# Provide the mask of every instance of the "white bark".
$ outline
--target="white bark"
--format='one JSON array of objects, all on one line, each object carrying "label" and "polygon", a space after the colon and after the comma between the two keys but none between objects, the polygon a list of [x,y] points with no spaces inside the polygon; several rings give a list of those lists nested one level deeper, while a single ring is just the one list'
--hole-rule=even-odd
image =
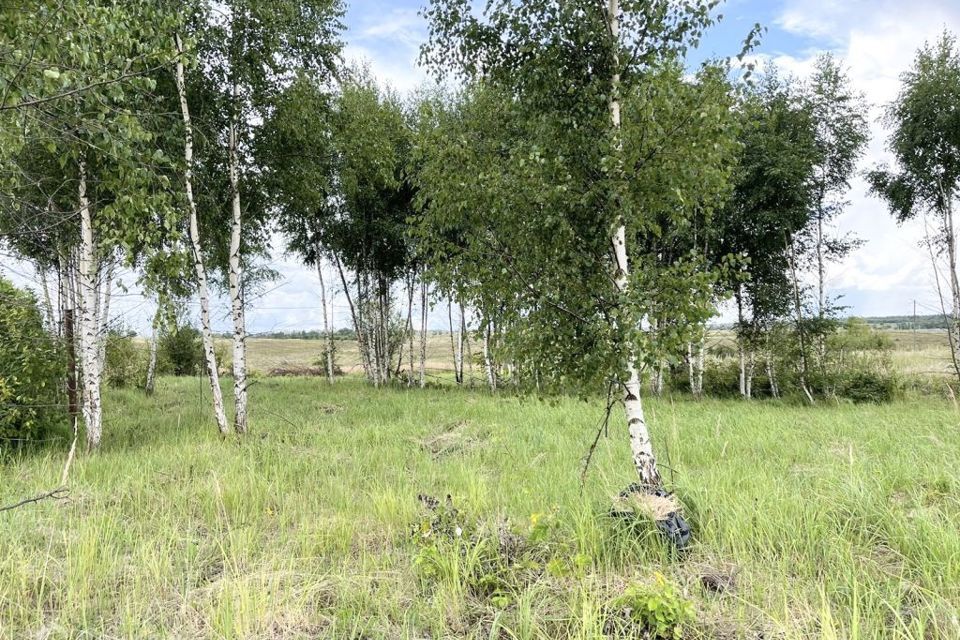
[{"label": "white bark", "polygon": [[414,274],[410,273],[408,280],[408,303],[407,326],[407,333],[409,345],[409,367],[407,385],[412,387],[414,383],[414,328],[412,316],[415,284]]},{"label": "white bark", "polygon": [[99,367],[98,374],[102,382],[102,379],[106,357],[106,349],[109,331],[109,322],[113,275],[116,264],[112,261],[108,264],[102,285],[102,303],[99,308],[98,349],[98,357]]},{"label": "white bark", "polygon": [[102,411],[100,387],[99,337],[98,332],[100,327],[97,313],[99,305],[96,296],[95,252],[91,210],[87,194],[86,167],[81,161],[78,192],[80,209],[81,235],[78,276],[79,296],[81,314],[80,323],[80,350],[83,382],[82,387],[82,411],[86,428],[86,437],[88,449],[93,449],[100,445],[102,433]]},{"label": "white bark", "polygon": [[176,80],[185,132],[184,156],[185,164],[185,189],[189,212],[189,233],[199,294],[201,328],[206,365],[211,391],[214,412],[220,434],[225,434],[229,431],[219,379],[219,372],[216,358],[214,336],[211,328],[209,291],[200,238],[197,210],[193,192],[193,131],[187,96],[182,58],[183,50],[181,39],[177,34],[175,41],[179,55],[176,66]]},{"label": "white bark", "polygon": [[464,382],[464,358],[465,336],[466,326],[464,313],[462,304],[458,304],[460,317],[460,325],[457,342],[457,361],[455,362],[456,370],[456,378],[461,386]]},{"label": "white bark", "polygon": [[158,340],[157,330],[155,326],[151,338],[148,365],[146,377],[145,390],[148,395],[154,394],[155,386],[156,368],[157,362]]},{"label": "white bark", "polygon": [[50,293],[46,268],[38,267],[38,271],[41,282],[41,286],[43,295],[44,313],[46,317],[47,330],[54,334],[57,330],[58,324]]},{"label": "white bark", "polygon": [[[659,487],[662,483],[656,464],[656,459],[643,412],[640,393],[640,378],[637,370],[636,355],[631,344],[626,364],[627,378],[625,384],[624,403],[631,447],[635,468],[642,483],[649,487]],[[626,298],[628,293],[629,271],[625,223],[622,214],[618,214],[618,222],[613,239],[616,268],[615,285],[622,298]],[[620,88],[620,73],[615,73],[612,79],[612,94],[609,103],[612,126],[616,140],[616,151],[622,154]],[[619,0],[608,0],[607,16],[611,35],[615,42],[619,43]],[[619,67],[619,60],[615,57],[614,68]]]},{"label": "white bark", "polygon": [[421,279],[421,315],[420,338],[419,378],[419,387],[424,388],[426,384],[426,367],[427,329],[427,317],[428,313],[427,304],[427,284],[425,279]]},{"label": "white bark", "polygon": [[334,383],[334,367],[333,338],[330,318],[328,312],[328,308],[325,283],[323,275],[323,268],[321,259],[318,254],[317,261],[317,268],[320,287],[326,349],[326,366],[328,379],[330,383]]},{"label": "white bark", "polygon": [[233,367],[235,408],[234,427],[236,432],[241,434],[247,432],[247,382],[245,314],[242,286],[243,274],[241,260],[242,215],[238,173],[239,167],[237,131],[237,124],[234,119],[229,128],[229,172],[232,197],[232,211],[228,277],[231,312],[234,327],[233,336]]},{"label": "white bark", "polygon": [[483,354],[484,362],[488,385],[492,393],[496,391],[497,383],[496,374],[492,358],[490,345],[491,339],[491,322],[487,321],[484,331],[483,338]]}]

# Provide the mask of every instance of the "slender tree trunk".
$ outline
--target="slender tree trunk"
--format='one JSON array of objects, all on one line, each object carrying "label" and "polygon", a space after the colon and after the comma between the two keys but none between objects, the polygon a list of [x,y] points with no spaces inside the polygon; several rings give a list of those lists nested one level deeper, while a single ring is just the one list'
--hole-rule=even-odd
[{"label": "slender tree trunk", "polygon": [[[624,384],[624,404],[634,465],[641,482],[648,487],[660,487],[662,482],[656,463],[656,459],[642,407],[640,391],[641,387],[635,350],[631,344],[628,349],[626,365],[627,378]],[[626,299],[628,294],[629,268],[625,221],[622,212],[617,211],[618,223],[612,240],[616,262],[615,286],[622,298]],[[618,72],[612,76],[611,96],[609,103],[612,130],[615,138],[615,151],[619,157],[617,163],[621,180],[624,178],[623,173],[620,90],[620,77]],[[619,47],[619,0],[608,0],[607,16],[611,36],[615,42],[615,46]],[[613,68],[619,68],[619,59],[615,56]]]},{"label": "slender tree trunk", "polygon": [[768,350],[766,357],[766,370],[769,382],[771,396],[774,398],[779,398],[780,396],[779,390],[776,379],[776,374],[771,355]]},{"label": "slender tree trunk", "polygon": [[365,347],[357,307],[361,304],[361,300],[357,300],[357,305],[355,305],[350,293],[350,289],[345,276],[339,257],[335,255],[334,259],[345,296],[347,300],[352,322],[355,329],[355,333],[358,346],[358,352],[361,360],[361,364],[368,379],[371,379],[370,375],[369,366],[366,356]]},{"label": "slender tree trunk", "polygon": [[43,296],[44,313],[46,320],[47,329],[53,334],[56,330],[58,325],[56,315],[52,303],[46,269],[38,266],[37,269],[40,279]]},{"label": "slender tree trunk", "polygon": [[75,420],[79,412],[78,385],[78,372],[76,352],[76,320],[75,315],[76,303],[72,257],[63,260],[61,267],[61,298],[62,309],[61,313],[62,333],[65,345],[67,362],[66,383],[69,416]]},{"label": "slender tree trunk", "polygon": [[229,127],[229,169],[232,200],[232,211],[228,277],[232,319],[234,327],[233,338],[233,365],[235,408],[234,427],[238,434],[244,434],[248,428],[247,405],[248,400],[247,385],[246,344],[245,315],[243,285],[243,272],[241,262],[242,216],[241,201],[239,186],[239,159],[236,116]]},{"label": "slender tree trunk", "polygon": [[106,358],[106,352],[109,330],[110,307],[112,295],[112,286],[115,263],[112,261],[107,265],[102,286],[102,302],[99,312],[98,345],[98,357],[100,365],[98,373],[102,383],[102,379]]},{"label": "slender tree trunk", "polygon": [[742,294],[742,285],[739,285],[736,294],[738,313],[738,321],[737,340],[739,363],[739,390],[741,397],[747,398],[746,375],[746,326],[744,320],[744,314]]},{"label": "slender tree trunk", "polygon": [[947,246],[949,274],[952,300],[952,320],[951,324],[953,357],[955,362],[960,362],[960,278],[957,271],[957,253],[952,201],[948,194],[941,187],[942,198],[944,202],[944,223],[945,239]]},{"label": "slender tree trunk", "polygon": [[102,434],[102,414],[99,357],[99,319],[97,315],[98,303],[96,299],[96,275],[94,271],[96,263],[91,210],[87,194],[86,167],[81,163],[78,193],[80,206],[81,237],[79,267],[79,285],[81,317],[80,324],[80,345],[83,380],[83,397],[82,408],[86,430],[87,449],[94,449],[99,446]]},{"label": "slender tree trunk", "polygon": [[[464,342],[463,352],[466,363],[466,369],[469,374],[469,385],[472,389],[474,385],[474,366],[471,345],[471,341],[467,323],[465,317],[465,311],[461,304],[461,317],[462,335]],[[463,371],[461,371],[461,378],[464,378]]]},{"label": "slender tree trunk", "polygon": [[457,359],[455,364],[456,368],[456,378],[461,387],[464,382],[464,354],[466,325],[464,312],[462,304],[458,303],[460,322],[457,343]]},{"label": "slender tree trunk", "polygon": [[328,314],[327,298],[322,263],[318,251],[317,262],[317,269],[320,287],[323,319],[325,340],[326,344],[326,366],[328,381],[332,384],[334,381],[334,364],[333,339],[330,320]]},{"label": "slender tree trunk", "polygon": [[179,54],[176,66],[176,80],[185,135],[184,150],[185,169],[184,174],[185,191],[189,213],[189,233],[195,273],[197,277],[202,339],[207,372],[211,391],[213,409],[219,432],[224,435],[229,432],[229,426],[226,416],[219,378],[219,371],[215,349],[215,339],[212,331],[210,315],[210,300],[207,276],[200,237],[197,209],[193,191],[193,130],[187,97],[183,63],[183,48],[180,36],[176,34],[175,43]]},{"label": "slender tree trunk", "polygon": [[414,327],[412,318],[413,304],[415,293],[415,283],[414,274],[412,270],[407,279],[408,303],[407,326],[407,335],[409,347],[409,369],[407,379],[408,386],[412,387],[414,383]]},{"label": "slender tree trunk", "polygon": [[153,395],[155,388],[155,384],[157,360],[158,345],[160,325],[162,314],[162,309],[158,301],[158,307],[152,323],[152,331],[147,372],[145,386],[145,391],[147,395]]},{"label": "slender tree trunk", "polygon": [[491,350],[491,323],[489,320],[485,323],[483,338],[483,355],[488,385],[492,393],[496,391],[497,385],[496,374],[492,359]]},{"label": "slender tree trunk", "polygon": [[755,353],[752,349],[747,357],[746,372],[746,399],[752,399],[752,385],[755,374]]},{"label": "slender tree trunk", "polygon": [[806,338],[803,326],[802,310],[798,276],[796,262],[795,246],[792,240],[786,242],[790,258],[790,266],[792,277],[795,317],[800,349],[800,358],[801,362],[800,379],[801,387],[811,404],[815,403],[808,384],[808,379],[809,371]]},{"label": "slender tree trunk", "polygon": [[448,316],[450,335],[455,381],[458,385],[462,383],[460,371],[460,354],[458,350],[458,342],[457,333],[454,326],[452,307],[452,299],[448,298]]},{"label": "slender tree trunk", "polygon": [[421,294],[420,298],[421,306],[420,347],[419,370],[419,387],[424,388],[426,384],[426,361],[427,339],[427,318],[428,314],[427,303],[427,283],[425,278],[421,277]]}]

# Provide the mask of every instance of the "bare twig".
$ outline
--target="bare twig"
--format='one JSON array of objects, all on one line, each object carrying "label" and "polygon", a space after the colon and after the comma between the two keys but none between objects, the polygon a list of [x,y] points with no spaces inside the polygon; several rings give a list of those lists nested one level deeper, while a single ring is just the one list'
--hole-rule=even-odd
[{"label": "bare twig", "polygon": [[9,511],[30,504],[39,502],[46,499],[61,500],[68,498],[69,490],[65,487],[60,487],[53,490],[36,496],[31,498],[25,499],[19,502],[8,506],[0,507],[0,512]]},{"label": "bare twig", "polygon": [[616,402],[613,395],[615,383],[611,381],[608,386],[607,399],[605,411],[604,415],[598,424],[598,429],[585,458],[580,480],[580,491],[582,495],[588,470],[600,438],[607,430],[612,409]]}]

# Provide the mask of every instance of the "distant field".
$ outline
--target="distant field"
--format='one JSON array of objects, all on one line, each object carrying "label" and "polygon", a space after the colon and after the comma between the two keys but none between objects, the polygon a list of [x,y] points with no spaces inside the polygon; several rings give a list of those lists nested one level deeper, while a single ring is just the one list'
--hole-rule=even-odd
[{"label": "distant field", "polygon": [[[930,398],[876,406],[825,403],[815,408],[773,402],[652,400],[645,403],[654,441],[695,532],[693,548],[683,556],[672,555],[646,519],[630,523],[610,517],[611,497],[635,478],[619,410],[607,438],[601,438],[583,491],[579,484],[581,465],[602,411],[601,402],[560,399],[550,402],[454,389],[374,389],[357,380],[263,379],[251,389],[251,432],[245,439],[221,441],[195,380],[163,378],[153,398],[133,389],[107,393],[103,450],[75,460],[69,500],[43,502],[0,515],[0,636],[3,640],[91,638],[413,640],[469,638],[478,640],[641,639],[615,602],[626,588],[657,589],[658,573],[693,605],[684,639],[956,640],[960,635],[960,417],[949,402]],[[0,505],[56,485],[65,457],[62,445],[0,461]],[[458,510],[443,516],[424,507],[417,494],[428,494]],[[293,346],[272,344],[266,351],[296,354]],[[459,537],[442,523],[456,523],[466,532]]]},{"label": "distant field", "polygon": [[[950,375],[952,367],[946,333],[938,330],[927,330],[919,332],[890,330],[885,332],[894,341],[893,363],[895,370],[906,375]],[[322,341],[316,340],[250,338],[248,342],[250,367],[255,370],[266,373],[275,368],[287,365],[312,365],[319,361],[323,347]],[[453,367],[450,334],[432,333],[428,336],[427,357],[427,368],[436,372],[450,371]],[[337,341],[338,362],[345,371],[360,373],[362,369],[355,341]],[[720,343],[735,344],[733,332],[716,329],[708,334],[708,342],[712,344]],[[479,345],[473,345],[473,353],[477,355]],[[419,349],[419,343],[415,341],[415,349]]]}]

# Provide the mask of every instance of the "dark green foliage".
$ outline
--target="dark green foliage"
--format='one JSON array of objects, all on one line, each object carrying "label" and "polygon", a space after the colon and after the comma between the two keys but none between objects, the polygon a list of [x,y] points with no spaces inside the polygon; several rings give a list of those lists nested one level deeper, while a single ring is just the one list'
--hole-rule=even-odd
[{"label": "dark green foliage", "polygon": [[893,374],[870,369],[844,371],[836,376],[833,382],[836,397],[849,399],[854,402],[886,403],[896,399],[900,390],[900,385],[897,379]]},{"label": "dark green foliage", "polygon": [[[191,326],[186,325],[177,327],[161,336],[158,345],[158,371],[165,374],[171,374],[177,376],[187,376],[196,375],[204,371],[205,361],[203,350],[202,336],[199,330]],[[217,359],[222,365],[222,360]]]},{"label": "dark green foliage", "polygon": [[61,351],[46,330],[34,296],[13,286],[8,280],[0,277],[0,448],[26,440],[37,439],[47,431],[63,421],[65,417],[64,396],[61,385],[65,371],[65,364]]}]

